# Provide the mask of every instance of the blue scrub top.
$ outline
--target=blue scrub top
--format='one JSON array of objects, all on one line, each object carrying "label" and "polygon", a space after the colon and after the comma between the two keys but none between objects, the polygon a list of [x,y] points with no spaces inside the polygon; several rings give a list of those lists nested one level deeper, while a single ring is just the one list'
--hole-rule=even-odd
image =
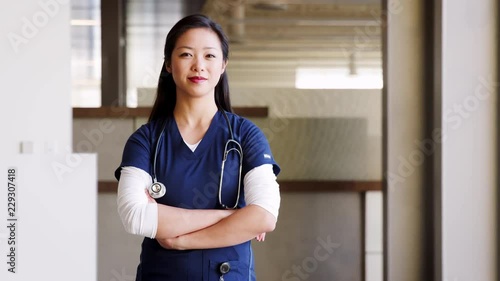
[{"label": "blue scrub top", "polygon": [[[218,198],[219,181],[225,144],[230,138],[229,128],[222,112],[217,111],[205,135],[194,152],[185,144],[174,119],[170,118],[160,121],[153,121],[140,127],[127,141],[120,166],[115,172],[115,177],[119,180],[121,167],[130,166],[140,168],[153,176],[153,162],[157,142],[164,125],[165,129],[158,146],[156,169],[157,180],[166,186],[166,195],[155,200],[160,204],[189,209],[221,209]],[[220,276],[219,267],[221,263],[229,261],[231,268],[230,272],[224,275],[224,281],[239,280],[237,281],[255,280],[252,251],[250,241],[230,247],[201,250],[168,250],[161,247],[157,241],[146,237],[143,242],[136,281],[169,281],[198,280],[218,281]],[[272,154],[267,140],[261,130],[250,121],[232,113],[227,113],[235,138],[242,146],[243,156],[240,197],[237,208],[245,207],[243,179],[248,171],[263,164],[272,164],[276,176],[281,171]],[[228,155],[224,170],[224,178],[222,190],[222,203],[231,207],[236,203],[239,163],[237,154],[233,152]]]}]

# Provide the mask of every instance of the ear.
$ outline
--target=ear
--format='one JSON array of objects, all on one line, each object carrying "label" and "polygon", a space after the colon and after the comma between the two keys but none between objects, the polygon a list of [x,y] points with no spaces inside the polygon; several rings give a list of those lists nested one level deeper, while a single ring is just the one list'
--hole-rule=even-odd
[{"label": "ear", "polygon": [[171,73],[172,72],[171,68],[170,63],[167,63],[167,65],[165,67],[168,73]]},{"label": "ear", "polygon": [[228,62],[226,59],[223,63],[222,67],[222,71],[221,74],[224,73],[227,66]]}]

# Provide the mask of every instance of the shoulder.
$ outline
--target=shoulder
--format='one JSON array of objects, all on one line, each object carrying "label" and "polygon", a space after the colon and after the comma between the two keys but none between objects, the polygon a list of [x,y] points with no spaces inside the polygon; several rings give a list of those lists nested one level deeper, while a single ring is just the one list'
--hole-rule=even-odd
[{"label": "shoulder", "polygon": [[155,120],[142,125],[134,132],[132,134],[129,138],[127,142],[129,143],[133,143],[140,144],[144,146],[149,146],[156,137],[156,136],[158,132],[162,128],[157,128],[163,123]]},{"label": "shoulder", "polygon": [[231,123],[237,127],[240,131],[246,134],[256,132],[261,132],[260,128],[250,120],[246,118],[233,113],[227,113],[228,117],[231,121]]},{"label": "shoulder", "polygon": [[168,123],[167,120],[154,120],[140,126],[133,134],[134,135],[145,136],[149,138],[153,137],[159,134],[163,128],[164,125]]},{"label": "shoulder", "polygon": [[115,178],[119,180],[121,173],[121,168],[128,166],[139,168],[145,171],[150,171],[150,156],[152,149],[152,143],[155,141],[153,137],[156,131],[157,126],[157,122],[150,122],[139,127],[128,139],[126,143],[123,151],[122,160],[120,165],[115,171]]},{"label": "shoulder", "polygon": [[236,129],[236,137],[239,141],[242,147],[244,156],[243,159],[243,174],[245,174],[249,171],[264,164],[269,164],[273,165],[273,170],[275,175],[280,174],[280,168],[274,159],[274,157],[271,151],[270,144],[262,130],[254,123],[248,119],[237,115],[228,113],[228,117],[233,125]]},{"label": "shoulder", "polygon": [[[236,138],[240,141],[242,145],[246,145],[250,142],[266,140],[266,138],[263,132],[255,123],[250,120],[246,118],[233,113],[226,112],[229,119],[232,127],[235,134],[235,138]],[[220,121],[225,122],[226,121]]]},{"label": "shoulder", "polygon": [[244,117],[237,115],[233,113],[227,113],[228,117],[230,120],[235,132],[235,138],[238,139],[243,147],[250,147],[257,144],[264,144],[269,145],[266,137],[262,130],[255,123],[248,119]]}]

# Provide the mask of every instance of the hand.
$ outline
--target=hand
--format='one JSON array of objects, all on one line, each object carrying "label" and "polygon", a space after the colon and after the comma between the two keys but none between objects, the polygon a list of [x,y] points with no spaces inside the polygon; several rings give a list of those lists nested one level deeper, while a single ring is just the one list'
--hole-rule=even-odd
[{"label": "hand", "polygon": [[266,233],[263,233],[259,234],[256,238],[256,240],[260,242],[265,241],[265,239]]}]

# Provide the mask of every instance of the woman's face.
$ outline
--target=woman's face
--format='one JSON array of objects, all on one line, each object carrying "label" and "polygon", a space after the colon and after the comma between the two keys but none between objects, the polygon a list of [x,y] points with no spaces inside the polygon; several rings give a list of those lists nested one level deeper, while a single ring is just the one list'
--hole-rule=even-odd
[{"label": "woman's face", "polygon": [[187,31],[179,37],[177,41],[171,56],[170,65],[166,67],[168,72],[172,73],[174,81],[176,85],[177,95],[187,95],[191,97],[205,97],[210,94],[213,98],[215,87],[225,69],[227,62],[224,61],[220,42],[216,33],[207,28],[195,28]]}]

